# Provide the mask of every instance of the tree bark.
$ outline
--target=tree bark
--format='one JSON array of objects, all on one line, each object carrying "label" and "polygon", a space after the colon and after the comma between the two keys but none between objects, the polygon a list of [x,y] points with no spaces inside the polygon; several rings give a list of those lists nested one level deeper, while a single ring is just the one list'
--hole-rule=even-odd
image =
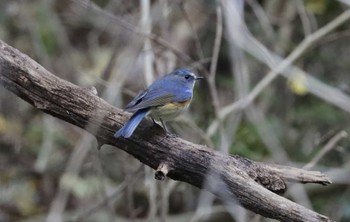
[{"label": "tree bark", "polygon": [[123,150],[136,158],[143,163],[156,170],[155,177],[159,179],[169,178],[185,182],[213,193],[223,200],[228,201],[238,202],[248,209],[264,216],[283,221],[332,221],[327,217],[319,214],[276,194],[286,191],[286,182],[315,183],[326,185],[331,183],[327,177],[319,172],[257,162],[238,156],[229,156],[213,150],[205,146],[191,143],[180,138],[175,135],[164,132],[162,128],[154,124],[149,120],[143,121],[130,139],[117,139],[112,136],[125,122],[129,118],[130,114],[112,106],[96,95],[96,91],[78,86],[57,77],[46,70],[32,59],[15,49],[0,40],[0,84],[10,91],[44,112],[84,129],[93,134],[97,139],[99,145],[108,144]]}]

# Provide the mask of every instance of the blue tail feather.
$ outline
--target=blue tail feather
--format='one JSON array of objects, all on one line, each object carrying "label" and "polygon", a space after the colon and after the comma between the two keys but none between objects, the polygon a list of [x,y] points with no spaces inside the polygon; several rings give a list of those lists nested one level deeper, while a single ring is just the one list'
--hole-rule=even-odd
[{"label": "blue tail feather", "polygon": [[144,117],[148,114],[149,110],[149,108],[145,109],[142,109],[135,112],[131,117],[125,124],[125,125],[114,134],[114,137],[119,138],[117,137],[122,137],[127,138],[131,136],[137,127]]}]

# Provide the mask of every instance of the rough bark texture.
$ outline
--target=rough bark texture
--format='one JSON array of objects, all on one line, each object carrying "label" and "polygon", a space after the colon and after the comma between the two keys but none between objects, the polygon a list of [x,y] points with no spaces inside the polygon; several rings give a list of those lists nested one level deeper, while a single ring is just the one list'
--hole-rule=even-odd
[{"label": "rough bark texture", "polygon": [[83,88],[61,79],[52,74],[30,58],[17,50],[0,41],[0,84],[12,92],[44,112],[82,128],[95,135],[100,145],[109,144],[125,151],[153,169],[157,169],[156,174],[156,179],[162,179],[166,176],[172,179],[182,181],[207,190],[222,198],[238,200],[243,206],[261,215],[283,221],[331,221],[328,217],[321,215],[280,196],[276,194],[284,192],[288,181],[307,183],[319,183],[325,185],[330,184],[330,180],[324,175],[318,172],[261,163],[237,156],[228,156],[202,145],[193,144],[174,135],[165,133],[160,126],[153,125],[152,121],[144,120],[130,139],[117,139],[112,136],[131,115],[117,108],[112,106],[102,99],[98,97],[94,91]]}]

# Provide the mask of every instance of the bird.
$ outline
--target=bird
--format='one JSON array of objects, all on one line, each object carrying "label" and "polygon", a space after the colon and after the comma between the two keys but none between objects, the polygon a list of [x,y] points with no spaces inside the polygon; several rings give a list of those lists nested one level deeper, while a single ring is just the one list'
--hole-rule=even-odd
[{"label": "bird", "polygon": [[167,130],[163,121],[168,121],[173,119],[180,115],[189,105],[193,96],[193,89],[196,81],[201,79],[204,77],[197,76],[189,69],[179,69],[167,74],[155,81],[145,90],[139,93],[124,109],[124,111],[132,112],[133,114],[123,127],[117,131],[113,136],[117,138],[121,137],[125,138],[129,138],[143,119],[149,115],[155,124],[155,120],[160,121],[165,131]]}]

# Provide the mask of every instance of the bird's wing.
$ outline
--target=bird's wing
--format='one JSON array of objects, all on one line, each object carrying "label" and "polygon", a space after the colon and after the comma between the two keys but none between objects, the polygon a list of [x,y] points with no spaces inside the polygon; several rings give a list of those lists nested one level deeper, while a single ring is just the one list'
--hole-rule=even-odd
[{"label": "bird's wing", "polygon": [[125,110],[130,112],[134,112],[140,109],[151,107],[154,107],[161,106],[167,103],[172,102],[176,102],[185,101],[191,98],[191,94],[185,93],[177,94],[165,91],[166,90],[161,90],[158,88],[154,88],[156,89],[148,89],[142,92],[137,96],[126,106]]},{"label": "bird's wing", "polygon": [[146,95],[147,91],[148,90],[145,90],[141,92],[131,101],[129,103],[124,109],[124,111],[130,111],[141,102],[143,97]]}]

